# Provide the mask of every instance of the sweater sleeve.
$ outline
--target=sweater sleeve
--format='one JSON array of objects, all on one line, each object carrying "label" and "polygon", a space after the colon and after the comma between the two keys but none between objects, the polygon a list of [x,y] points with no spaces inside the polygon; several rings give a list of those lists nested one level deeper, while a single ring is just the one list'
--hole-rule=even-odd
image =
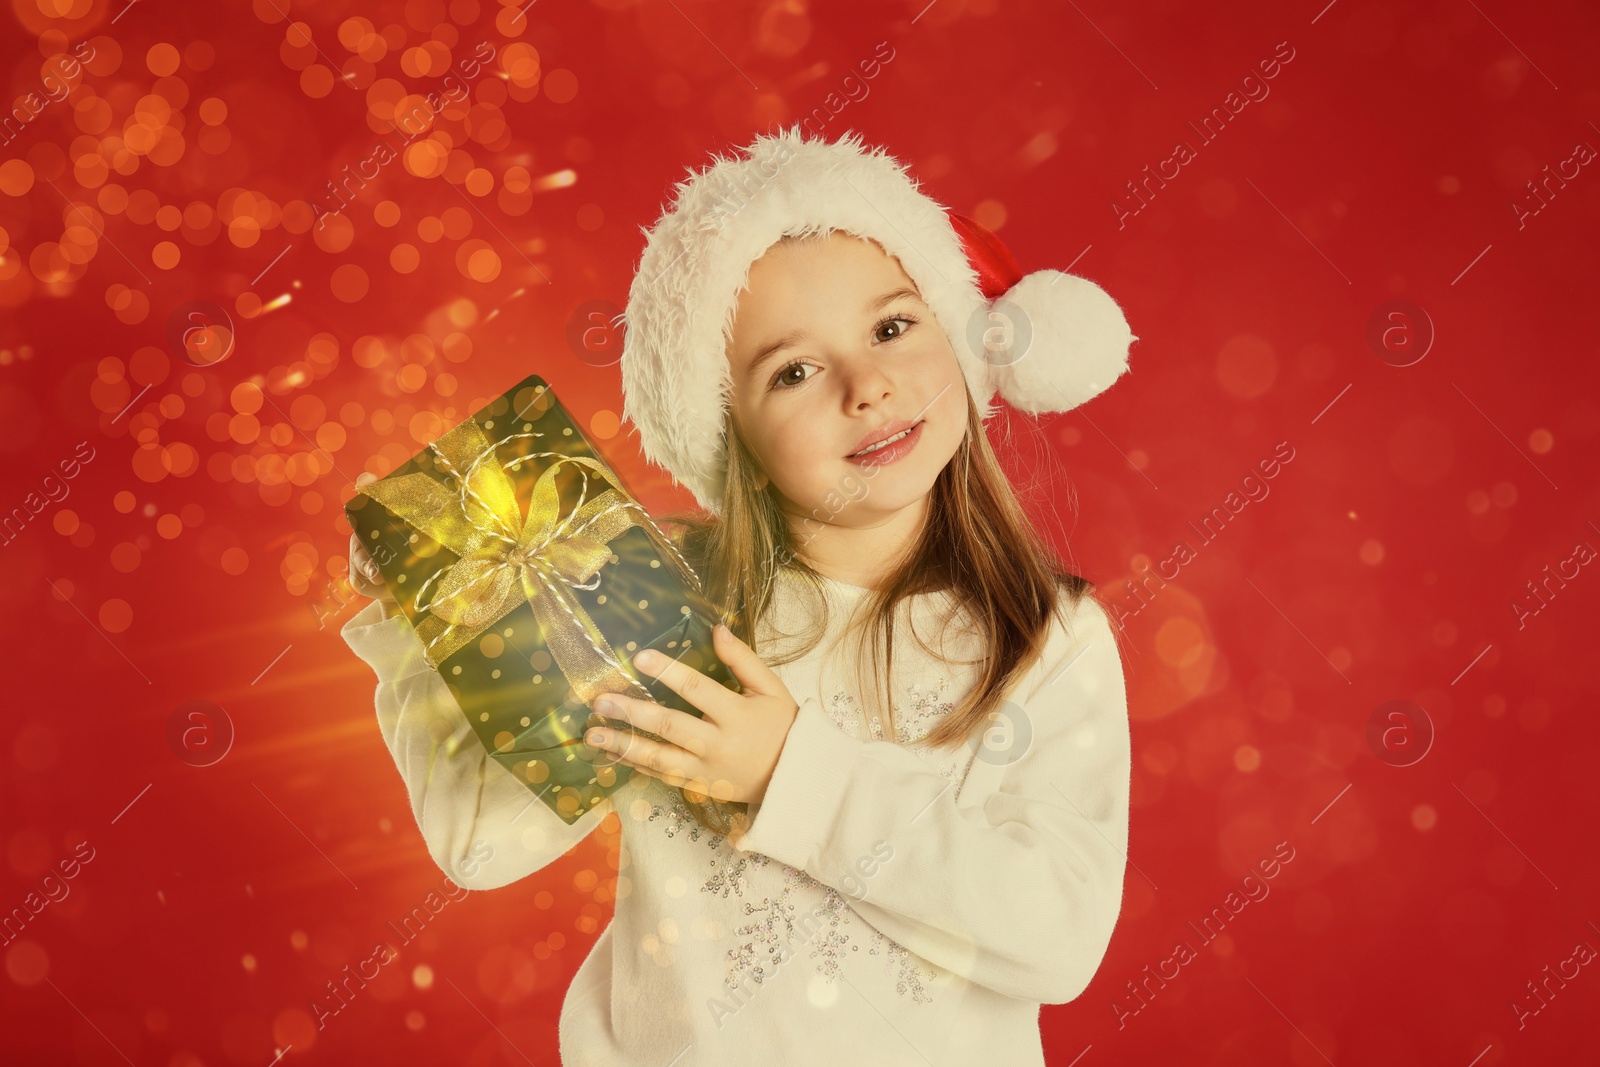
[{"label": "sweater sleeve", "polygon": [[1128,827],[1131,745],[1121,657],[1105,610],[1085,595],[1065,626],[1066,606],[1057,614],[1040,660],[1012,687],[1005,711],[1016,747],[979,749],[959,790],[912,750],[889,741],[860,741],[839,731],[812,699],[802,705],[750,827],[734,847],[766,854],[837,890],[871,926],[935,965],[1004,994],[1039,1003],[1068,1003],[1085,989],[1101,963],[1121,906]]},{"label": "sweater sleeve", "polygon": [[385,618],[381,601],[373,601],[348,621],[340,632],[346,642],[377,674],[375,705],[379,727],[408,791],[412,811],[431,857],[451,880],[466,889],[485,890],[507,885],[552,863],[591,832],[612,808],[609,796],[568,826],[533,792],[487,753],[442,677],[426,663],[422,641],[402,614]]}]

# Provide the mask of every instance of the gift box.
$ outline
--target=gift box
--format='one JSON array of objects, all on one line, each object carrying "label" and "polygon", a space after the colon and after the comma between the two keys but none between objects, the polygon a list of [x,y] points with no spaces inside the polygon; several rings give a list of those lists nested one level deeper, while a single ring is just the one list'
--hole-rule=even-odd
[{"label": "gift box", "polygon": [[700,578],[616,476],[540,377],[527,378],[383,479],[364,485],[345,511],[424,647],[427,662],[442,675],[486,750],[566,823],[573,823],[635,773],[582,740],[595,698],[610,691],[650,700],[700,717],[701,713],[666,686],[632,668],[632,657],[652,647],[736,691],[739,683],[713,653],[711,631],[721,614],[702,596]]}]

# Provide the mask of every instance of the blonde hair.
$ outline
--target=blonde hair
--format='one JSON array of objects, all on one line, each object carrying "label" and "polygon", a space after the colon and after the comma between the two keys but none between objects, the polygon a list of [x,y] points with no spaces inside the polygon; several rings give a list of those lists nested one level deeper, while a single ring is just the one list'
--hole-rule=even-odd
[{"label": "blonde hair", "polygon": [[[917,594],[948,591],[957,614],[963,610],[984,653],[980,673],[970,692],[918,744],[947,748],[968,741],[1002,705],[1009,687],[1024,676],[1043,650],[1054,613],[1091,595],[1095,585],[1067,569],[1039,536],[1000,465],[969,392],[966,438],[935,481],[922,535],[874,591],[863,594],[850,629],[872,634],[872,675],[883,680],[881,707],[887,738],[895,738],[891,677],[895,621],[902,602]],[[821,576],[802,557],[770,482],[762,478],[758,461],[740,436],[730,412],[725,421],[727,463],[721,517],[698,510],[661,519],[699,576],[708,600],[722,607],[722,620],[772,667],[809,655],[828,630],[828,607]],[[815,595],[817,621],[795,648],[772,658],[757,645],[757,625],[769,608],[780,568],[801,579]],[[748,804],[716,801],[690,787],[679,787],[691,815],[707,829],[725,836],[749,828]],[[918,644],[930,651],[912,626]]]}]

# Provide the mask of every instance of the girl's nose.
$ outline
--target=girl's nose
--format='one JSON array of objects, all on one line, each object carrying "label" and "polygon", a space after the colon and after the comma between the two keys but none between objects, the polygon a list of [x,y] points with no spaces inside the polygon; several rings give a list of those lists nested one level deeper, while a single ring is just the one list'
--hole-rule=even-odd
[{"label": "girl's nose", "polygon": [[893,396],[895,389],[894,382],[870,356],[854,362],[846,373],[847,402],[850,410],[857,410],[863,407],[881,403]]}]

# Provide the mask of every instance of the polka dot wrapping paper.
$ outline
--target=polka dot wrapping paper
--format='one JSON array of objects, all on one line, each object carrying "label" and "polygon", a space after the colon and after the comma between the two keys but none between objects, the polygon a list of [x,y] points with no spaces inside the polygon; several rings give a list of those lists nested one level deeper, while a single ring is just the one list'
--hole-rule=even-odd
[{"label": "polka dot wrapping paper", "polygon": [[737,683],[711,650],[716,611],[699,592],[699,580],[671,542],[610,471],[542,379],[531,375],[386,477],[367,483],[346,507],[347,516],[423,644],[425,658],[443,677],[486,750],[570,825],[632,776],[583,740],[593,700],[604,692],[621,692],[697,715],[701,713],[666,686],[631,669],[633,655],[651,647],[733,688]]}]

